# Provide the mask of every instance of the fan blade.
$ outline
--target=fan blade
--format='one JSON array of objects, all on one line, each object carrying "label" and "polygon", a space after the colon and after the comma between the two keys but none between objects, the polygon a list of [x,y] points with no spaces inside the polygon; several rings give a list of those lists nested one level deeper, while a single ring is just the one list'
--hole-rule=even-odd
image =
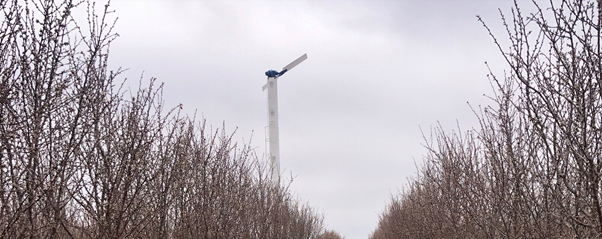
[{"label": "fan blade", "polygon": [[305,54],[303,55],[289,64],[282,69],[288,71],[290,70],[302,62],[307,59],[307,54]]}]

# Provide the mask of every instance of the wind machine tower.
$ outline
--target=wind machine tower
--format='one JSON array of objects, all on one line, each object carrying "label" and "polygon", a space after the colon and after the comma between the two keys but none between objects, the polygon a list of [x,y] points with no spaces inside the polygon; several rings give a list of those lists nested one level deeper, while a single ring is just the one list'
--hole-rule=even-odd
[{"label": "wind machine tower", "polygon": [[264,92],[267,88],[268,106],[268,119],[269,123],[268,126],[269,154],[271,177],[272,182],[276,183],[280,183],[280,165],[279,142],[278,110],[278,105],[277,82],[278,78],[308,58],[306,53],[300,57],[284,67],[280,72],[273,70],[266,71],[265,73],[267,77],[267,83],[261,88]]}]

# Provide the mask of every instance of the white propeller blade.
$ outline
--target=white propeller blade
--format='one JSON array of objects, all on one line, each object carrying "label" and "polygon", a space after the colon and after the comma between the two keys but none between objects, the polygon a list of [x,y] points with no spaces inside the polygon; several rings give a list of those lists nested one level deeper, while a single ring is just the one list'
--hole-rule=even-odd
[{"label": "white propeller blade", "polygon": [[307,54],[305,54],[303,55],[289,64],[282,69],[289,71],[290,70],[302,62],[307,59]]}]

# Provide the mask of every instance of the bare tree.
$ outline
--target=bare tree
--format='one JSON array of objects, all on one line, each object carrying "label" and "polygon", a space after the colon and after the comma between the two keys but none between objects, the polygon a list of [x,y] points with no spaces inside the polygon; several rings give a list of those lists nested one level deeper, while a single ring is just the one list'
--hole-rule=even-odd
[{"label": "bare tree", "polygon": [[492,99],[495,106],[483,108],[477,114],[481,123],[479,128],[461,135],[435,130],[436,142],[427,144],[429,151],[417,178],[411,180],[402,196],[394,198],[381,217],[380,224],[371,238],[425,237],[450,238],[597,238],[602,236],[601,174],[602,126],[602,77],[601,50],[602,6],[600,1],[560,0],[546,3],[531,1],[537,11],[524,15],[516,2],[509,20],[502,14],[503,23],[509,38],[509,46],[505,47],[488,27],[484,24],[505,58],[511,71],[501,80],[492,73],[489,78],[495,90]]},{"label": "bare tree", "polygon": [[[109,3],[97,9],[96,3],[43,0],[28,1],[0,0],[2,11],[0,29],[0,238],[295,238],[304,239],[314,238],[323,231],[322,218],[310,207],[294,199],[286,187],[271,183],[264,167],[248,144],[238,145],[225,130],[206,130],[204,121],[181,115],[179,106],[166,111],[162,103],[162,85],[156,86],[154,78],[144,88],[141,79],[138,91],[125,91],[115,82],[121,70],[111,71],[107,67],[110,43],[117,37],[112,31]],[[80,24],[71,14],[83,7],[88,11],[87,24]]]}]

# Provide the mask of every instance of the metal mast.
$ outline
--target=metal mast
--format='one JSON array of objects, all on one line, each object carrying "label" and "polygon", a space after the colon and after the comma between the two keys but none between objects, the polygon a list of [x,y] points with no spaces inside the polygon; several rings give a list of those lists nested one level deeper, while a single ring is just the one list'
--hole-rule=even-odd
[{"label": "metal mast", "polygon": [[269,154],[271,177],[272,182],[276,183],[280,183],[280,162],[279,139],[278,112],[278,105],[277,82],[278,78],[299,64],[307,58],[307,54],[305,54],[300,57],[283,68],[283,70],[279,72],[274,70],[270,70],[265,73],[267,77],[267,83],[262,88],[263,92],[267,89],[268,105],[268,118],[269,144],[270,154]]}]

